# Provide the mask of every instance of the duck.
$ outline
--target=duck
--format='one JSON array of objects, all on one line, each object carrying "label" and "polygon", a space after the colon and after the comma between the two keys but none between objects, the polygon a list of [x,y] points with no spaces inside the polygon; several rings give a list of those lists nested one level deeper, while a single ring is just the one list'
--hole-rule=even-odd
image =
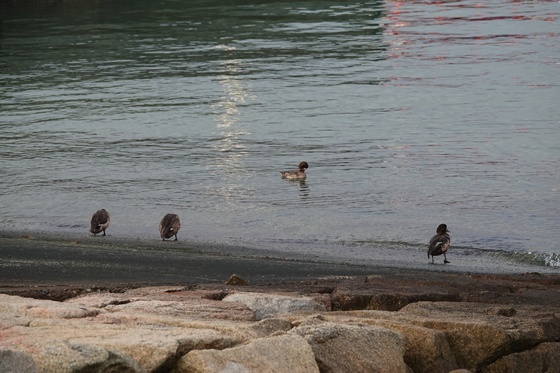
[{"label": "duck", "polygon": [[444,255],[444,264],[449,263],[449,262],[446,258],[446,253],[450,245],[450,236],[448,232],[446,224],[441,224],[437,227],[436,232],[437,234],[433,236],[429,242],[428,249],[428,260],[432,255],[432,265],[434,262],[434,256]]},{"label": "duck", "polygon": [[180,220],[178,215],[169,213],[164,216],[160,222],[159,227],[160,234],[162,241],[171,237],[175,235],[175,241],[178,241],[177,234],[180,228]]},{"label": "duck", "polygon": [[101,232],[103,232],[103,236],[106,236],[106,230],[109,226],[110,222],[110,215],[104,208],[95,212],[92,216],[90,223],[90,232],[96,235]]},{"label": "duck", "polygon": [[281,174],[283,178],[292,179],[305,179],[307,175],[305,174],[305,170],[309,167],[307,162],[303,161],[304,162],[300,162],[298,166],[298,170],[282,171],[280,171]]}]

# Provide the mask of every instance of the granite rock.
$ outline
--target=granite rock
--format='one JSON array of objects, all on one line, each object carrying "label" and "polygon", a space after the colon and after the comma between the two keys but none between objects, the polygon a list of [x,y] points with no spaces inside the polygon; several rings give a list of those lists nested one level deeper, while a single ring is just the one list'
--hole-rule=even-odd
[{"label": "granite rock", "polygon": [[482,369],[482,373],[514,373],[518,372],[529,373],[560,373],[560,343],[545,342],[532,349],[504,356],[500,358],[496,361]]},{"label": "granite rock", "polygon": [[0,313],[11,313],[15,315],[32,317],[49,318],[61,318],[65,319],[80,318],[95,316],[105,311],[100,309],[76,304],[69,304],[48,300],[42,300],[10,296],[11,295],[0,294]]},{"label": "granite rock", "polygon": [[[232,286],[219,283],[190,286],[154,286],[135,289],[120,285],[113,292],[57,288],[54,297],[67,299],[65,303],[0,295],[0,369],[35,372],[141,372],[146,373],[194,371],[263,372],[299,371],[294,366],[305,366],[307,371],[372,371],[384,369],[422,373],[474,372],[485,373],[520,372],[557,373],[560,338],[560,304],[557,300],[560,287],[560,276],[470,276],[458,274],[425,273],[368,276],[366,281],[359,279],[317,281],[264,286],[247,284],[239,294]],[[29,295],[52,296],[53,291],[23,288],[8,291]]]},{"label": "granite rock", "polygon": [[327,322],[308,324],[303,324],[291,330],[288,334],[295,334],[303,337],[312,348],[321,373],[358,373],[362,372],[381,373],[405,373],[409,370],[403,360],[405,349],[404,339],[402,335],[386,328],[369,326],[364,324],[352,324],[344,325]]},{"label": "granite rock", "polygon": [[243,373],[319,373],[319,369],[315,361],[314,355],[311,347],[303,338],[296,335],[282,335],[279,336],[257,339],[246,344],[221,351],[215,350],[200,350],[192,351],[181,359],[174,373],[215,373],[220,372]]},{"label": "granite rock", "polygon": [[244,304],[253,311],[256,319],[258,320],[280,314],[288,314],[300,310],[311,310],[326,311],[326,307],[310,297],[303,296],[298,294],[256,293],[240,292],[229,295],[222,300],[225,302],[235,302]]},{"label": "granite rock", "polygon": [[0,372],[5,373],[36,373],[37,371],[35,363],[31,356],[22,352],[5,349],[0,348]]}]

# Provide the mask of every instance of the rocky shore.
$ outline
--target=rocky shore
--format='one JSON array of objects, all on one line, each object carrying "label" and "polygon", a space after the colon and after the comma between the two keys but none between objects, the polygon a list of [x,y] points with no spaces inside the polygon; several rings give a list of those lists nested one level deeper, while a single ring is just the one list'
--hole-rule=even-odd
[{"label": "rocky shore", "polygon": [[3,287],[0,294],[0,372],[266,372],[285,373],[334,372],[440,373],[457,372],[506,373],[560,372],[560,276],[531,273],[515,275],[483,275],[396,270],[392,272],[362,276],[333,276],[313,280],[270,284],[247,284],[240,278],[231,278],[228,283],[204,283],[168,286],[44,287]]}]

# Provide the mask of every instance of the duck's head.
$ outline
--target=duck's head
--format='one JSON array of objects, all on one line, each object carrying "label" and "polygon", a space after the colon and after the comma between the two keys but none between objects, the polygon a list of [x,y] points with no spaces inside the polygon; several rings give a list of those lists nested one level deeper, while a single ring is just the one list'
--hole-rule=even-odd
[{"label": "duck's head", "polygon": [[440,234],[444,234],[448,232],[446,224],[440,224],[437,228],[436,233],[442,235]]},{"label": "duck's head", "polygon": [[307,162],[303,161],[304,162],[300,162],[300,164],[298,166],[300,171],[302,171],[308,168],[309,167]]}]

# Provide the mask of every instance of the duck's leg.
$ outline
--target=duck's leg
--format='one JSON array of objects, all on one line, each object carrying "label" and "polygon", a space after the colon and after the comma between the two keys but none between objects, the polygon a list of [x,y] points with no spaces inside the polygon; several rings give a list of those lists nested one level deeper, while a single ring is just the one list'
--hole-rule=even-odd
[{"label": "duck's leg", "polygon": [[450,263],[446,258],[446,253],[444,253],[444,264],[449,263]]},{"label": "duck's leg", "polygon": [[177,235],[176,233],[175,235],[175,241],[177,241],[178,240]]},{"label": "duck's leg", "polygon": [[105,229],[103,232],[103,236],[106,236]]}]

